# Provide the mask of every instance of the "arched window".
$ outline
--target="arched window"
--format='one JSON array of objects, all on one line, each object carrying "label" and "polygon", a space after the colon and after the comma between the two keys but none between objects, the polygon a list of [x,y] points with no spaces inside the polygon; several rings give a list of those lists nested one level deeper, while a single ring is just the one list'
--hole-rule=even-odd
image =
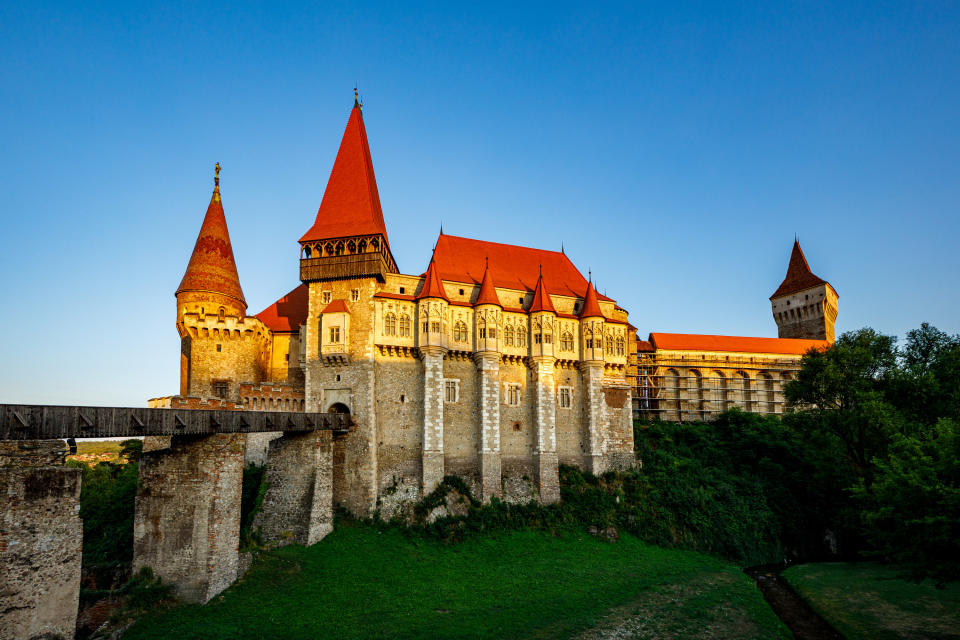
[{"label": "arched window", "polygon": [[564,331],[561,335],[560,342],[560,351],[573,351],[573,338],[572,334],[568,331]]},{"label": "arched window", "polygon": [[347,244],[347,249],[350,254],[356,253],[356,248],[357,246],[355,241],[351,239],[352,240],[349,240]]},{"label": "arched window", "polygon": [[504,335],[504,344],[507,346],[514,346],[514,330],[513,326],[509,324],[505,326]]},{"label": "arched window", "polygon": [[518,347],[526,347],[527,343],[527,328],[525,324],[521,322],[517,325],[516,336],[516,343]]},{"label": "arched window", "polygon": [[312,251],[310,246],[306,246],[305,248],[304,246],[304,257],[309,260],[312,256]]},{"label": "arched window", "polygon": [[221,322],[225,320],[225,309],[224,307],[220,307],[218,313],[218,318]]},{"label": "arched window", "polygon": [[405,314],[401,314],[399,324],[399,333],[401,337],[410,337],[411,333],[411,319],[409,315]]},{"label": "arched window", "polygon": [[622,335],[616,338],[616,353],[619,357],[625,355],[625,341]]},{"label": "arched window", "polygon": [[776,410],[774,386],[774,381],[771,375],[767,373],[760,373],[758,376],[758,385],[762,391],[762,403],[761,412],[768,414],[774,414]]},{"label": "arched window", "polygon": [[384,334],[387,335],[392,336],[396,335],[397,329],[397,325],[396,318],[395,314],[391,313],[387,313],[384,318]]},{"label": "arched window", "polygon": [[680,379],[679,372],[675,369],[668,369],[664,377],[664,395],[667,400],[665,410],[670,413],[663,415],[664,419],[671,420],[669,419],[677,420],[681,419],[680,410]]},{"label": "arched window", "polygon": [[335,254],[338,256],[343,255],[345,246],[343,241],[339,241],[336,245],[335,250]]},{"label": "arched window", "polygon": [[466,324],[462,321],[457,321],[454,327],[454,341],[459,342],[467,342],[468,338],[468,330]]},{"label": "arched window", "polygon": [[329,256],[334,254],[334,246],[332,243],[328,242],[324,247],[324,251],[325,255]]},{"label": "arched window", "polygon": [[357,249],[359,253],[363,253],[366,252],[367,246],[367,242],[365,239],[361,239],[357,245]]},{"label": "arched window", "polygon": [[606,353],[610,355],[614,355],[614,341],[612,335],[607,335],[605,340],[606,346]]}]

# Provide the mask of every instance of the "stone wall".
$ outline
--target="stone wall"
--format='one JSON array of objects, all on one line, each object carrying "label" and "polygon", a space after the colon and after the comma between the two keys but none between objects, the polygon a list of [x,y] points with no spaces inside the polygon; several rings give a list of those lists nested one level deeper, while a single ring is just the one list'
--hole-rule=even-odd
[{"label": "stone wall", "polygon": [[42,637],[72,638],[75,630],[80,584],[82,525],[79,516],[80,470],[62,466],[67,449],[63,441],[0,442],[0,495],[3,501],[0,511],[0,640]]},{"label": "stone wall", "polygon": [[139,469],[140,478],[136,500],[134,527],[134,570],[147,565],[172,588],[177,596],[189,602],[205,603],[237,579],[240,520],[240,504],[245,434],[217,434],[210,436],[173,436],[169,449],[144,452]]}]

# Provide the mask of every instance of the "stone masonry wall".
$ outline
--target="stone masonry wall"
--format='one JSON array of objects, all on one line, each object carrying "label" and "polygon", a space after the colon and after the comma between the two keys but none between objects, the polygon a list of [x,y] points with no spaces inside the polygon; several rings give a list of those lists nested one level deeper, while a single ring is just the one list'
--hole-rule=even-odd
[{"label": "stone masonry wall", "polygon": [[140,477],[136,501],[134,525],[134,570],[147,565],[172,588],[177,596],[189,602],[205,603],[235,581],[238,573],[238,552],[240,521],[240,504],[245,434],[218,434],[210,436],[172,436],[170,449],[144,452],[139,469]]},{"label": "stone masonry wall", "polygon": [[62,467],[66,449],[64,441],[0,442],[0,494],[3,502],[0,511],[0,640],[47,637],[72,638],[75,631],[80,582],[82,526],[79,516],[80,469]]}]

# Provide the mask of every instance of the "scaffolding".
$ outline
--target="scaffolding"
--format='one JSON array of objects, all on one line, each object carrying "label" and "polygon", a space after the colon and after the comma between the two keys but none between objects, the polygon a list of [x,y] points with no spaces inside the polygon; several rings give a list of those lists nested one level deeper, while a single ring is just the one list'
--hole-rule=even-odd
[{"label": "scaffolding", "polygon": [[800,367],[800,358],[749,356],[710,356],[698,354],[677,354],[637,353],[636,363],[631,363],[627,377],[633,391],[633,418],[639,420],[658,420],[684,422],[712,420],[725,411],[735,407],[748,412],[770,415],[782,415],[787,409],[783,392],[785,384],[791,380]]}]

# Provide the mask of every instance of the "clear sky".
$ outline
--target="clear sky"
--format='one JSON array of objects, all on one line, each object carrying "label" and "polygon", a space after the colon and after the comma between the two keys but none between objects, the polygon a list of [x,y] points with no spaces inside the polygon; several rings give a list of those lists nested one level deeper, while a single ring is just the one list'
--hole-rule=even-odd
[{"label": "clear sky", "polygon": [[213,164],[222,162],[221,191],[249,313],[258,312],[298,284],[298,238],[314,220],[358,83],[392,249],[403,273],[424,271],[441,222],[446,233],[566,251],[583,272],[591,268],[601,290],[620,301],[639,330],[776,336],[767,298],[782,280],[796,233],[814,270],[840,292],[839,332],[868,325],[898,336],[926,321],[952,333],[960,332],[960,173],[960,4],[955,2],[713,3],[544,4],[351,2],[341,5],[262,3],[47,3],[7,0],[0,4],[0,212],[2,216],[0,402],[143,405],[148,397],[177,393],[179,367],[174,294],[190,255],[212,188]]}]

